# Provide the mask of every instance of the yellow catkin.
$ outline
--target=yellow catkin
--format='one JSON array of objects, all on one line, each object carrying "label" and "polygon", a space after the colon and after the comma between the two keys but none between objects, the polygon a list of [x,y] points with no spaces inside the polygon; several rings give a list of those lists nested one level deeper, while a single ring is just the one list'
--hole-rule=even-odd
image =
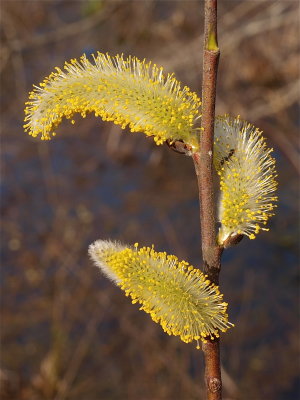
[{"label": "yellow catkin", "polygon": [[252,125],[243,120],[225,115],[216,118],[215,127],[214,164],[220,178],[220,184],[221,194],[219,212],[219,219],[221,223],[219,234],[219,243],[223,244],[230,236],[239,235],[247,235],[250,239],[254,239],[256,234],[263,230],[269,230],[265,228],[268,219],[273,215],[277,198],[274,194],[277,187],[275,161],[271,156],[273,149],[268,148],[260,131]]},{"label": "yellow catkin", "polygon": [[196,341],[199,349],[199,340],[205,341],[209,338],[218,337],[220,331],[224,332],[234,324],[228,323],[227,304],[223,300],[223,295],[219,292],[219,288],[210,282],[204,274],[184,261],[179,261],[176,256],[168,255],[164,252],[156,252],[153,247],[139,247],[137,243],[132,247],[124,246],[115,242],[98,240],[89,247],[89,253],[92,259],[105,275],[124,290],[126,295],[131,297],[133,303],[138,303],[142,306],[139,308],[149,314],[153,320],[161,325],[164,331],[170,335],[175,335],[180,337],[183,342],[189,342]]},{"label": "yellow catkin", "polygon": [[70,119],[72,124],[76,123],[72,116],[78,112],[83,118],[89,113],[93,113],[106,121],[111,121],[124,128],[128,126],[131,132],[142,132],[149,136],[153,136],[155,143],[159,145],[166,141],[182,140],[194,148],[198,148],[198,139],[200,112],[201,99],[186,86],[182,88],[180,84],[171,73],[164,76],[163,69],[150,62],[142,61],[134,57],[124,58],[122,54],[114,57],[98,52],[91,63],[84,54],[79,60],[74,59],[66,63],[63,70],[57,67],[39,86],[35,86],[29,97],[25,111],[25,121],[24,130],[34,137],[40,135],[42,140],[49,140],[53,134],[53,130],[59,125],[63,118]]}]

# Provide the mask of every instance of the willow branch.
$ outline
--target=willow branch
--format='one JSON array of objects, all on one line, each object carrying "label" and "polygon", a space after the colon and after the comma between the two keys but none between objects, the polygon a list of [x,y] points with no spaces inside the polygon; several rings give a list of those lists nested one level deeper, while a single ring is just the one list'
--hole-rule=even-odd
[{"label": "willow branch", "polygon": [[220,52],[217,43],[217,0],[205,0],[205,28],[204,39],[203,62],[202,107],[202,133],[200,139],[200,151],[193,156],[198,182],[200,206],[200,216],[202,243],[202,251],[205,271],[211,280],[218,284],[218,277],[220,266],[220,250],[216,241],[215,206],[213,188],[213,146],[216,88],[217,72],[219,56]]},{"label": "willow branch", "polygon": [[[199,152],[194,154],[193,157],[198,183],[200,206],[200,216],[202,247],[202,252],[205,272],[211,281],[218,284],[220,268],[220,261],[222,250],[217,244],[216,235],[216,227],[215,208],[213,186],[213,150],[216,91],[217,71],[220,52],[217,43],[217,0],[205,0],[204,43],[203,55],[202,112],[202,133],[200,139],[200,148]],[[222,396],[222,388],[220,364],[219,339],[215,338],[204,343],[202,347],[205,361],[205,378],[207,390],[207,396],[208,400],[220,400]]]}]

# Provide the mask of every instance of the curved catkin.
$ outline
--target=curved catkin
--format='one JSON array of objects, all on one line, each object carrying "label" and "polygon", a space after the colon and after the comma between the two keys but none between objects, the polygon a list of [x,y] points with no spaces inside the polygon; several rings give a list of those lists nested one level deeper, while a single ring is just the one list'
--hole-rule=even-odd
[{"label": "curved catkin", "polygon": [[229,238],[238,235],[247,235],[250,239],[254,239],[256,234],[263,230],[269,230],[265,228],[268,219],[273,215],[277,198],[274,194],[277,187],[275,161],[271,156],[273,149],[268,148],[264,139],[259,130],[247,122],[240,119],[225,115],[216,118],[215,125],[214,164],[220,178],[221,194],[219,212],[219,218],[221,225],[218,238],[221,245]]},{"label": "curved catkin", "polygon": [[74,124],[73,115],[79,113],[83,118],[88,113],[93,113],[106,121],[111,121],[124,128],[128,126],[131,132],[141,132],[153,137],[156,144],[161,144],[167,140],[173,141],[182,140],[193,148],[198,148],[198,135],[199,129],[196,124],[200,117],[199,111],[201,103],[197,95],[187,87],[182,87],[172,74],[163,75],[163,69],[150,62],[142,61],[134,57],[124,58],[122,54],[114,57],[98,52],[91,63],[84,54],[79,61],[74,59],[65,65],[63,70],[58,68],[38,86],[35,86],[29,97],[25,111],[26,115],[24,129],[31,135],[35,137],[41,135],[41,140],[49,140],[54,133],[55,129],[64,118],[70,119]]},{"label": "curved catkin", "polygon": [[100,267],[103,273],[124,290],[126,295],[131,297],[133,303],[138,303],[142,306],[139,308],[149,314],[154,321],[160,324],[167,334],[179,336],[185,342],[197,341],[197,348],[199,348],[199,340],[206,341],[206,338],[219,337],[219,331],[225,331],[234,325],[228,322],[227,305],[223,300],[223,295],[219,292],[219,288],[210,282],[204,274],[184,261],[179,261],[176,256],[168,255],[164,252],[156,252],[153,247],[143,247],[139,248],[137,243],[132,247],[124,246],[115,242],[99,240],[89,246],[89,253],[96,266]]}]

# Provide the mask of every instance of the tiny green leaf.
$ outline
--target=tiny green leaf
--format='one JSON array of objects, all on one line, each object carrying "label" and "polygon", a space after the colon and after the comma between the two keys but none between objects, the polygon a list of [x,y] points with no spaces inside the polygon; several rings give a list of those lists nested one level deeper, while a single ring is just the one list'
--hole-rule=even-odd
[{"label": "tiny green leaf", "polygon": [[220,50],[219,49],[217,42],[217,39],[214,31],[212,30],[210,30],[208,38],[207,49],[209,50],[216,51]]}]

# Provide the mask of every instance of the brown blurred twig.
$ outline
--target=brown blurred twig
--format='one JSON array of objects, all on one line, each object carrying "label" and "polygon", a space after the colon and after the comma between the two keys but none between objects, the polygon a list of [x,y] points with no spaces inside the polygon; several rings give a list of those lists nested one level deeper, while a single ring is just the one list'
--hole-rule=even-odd
[{"label": "brown blurred twig", "polygon": [[92,340],[96,333],[98,324],[101,319],[101,314],[100,317],[98,308],[95,314],[89,321],[84,333],[78,342],[75,350],[69,363],[68,367],[64,376],[61,380],[58,385],[58,391],[56,395],[55,400],[64,400],[67,396],[70,389],[79,371],[84,358],[87,354],[88,347],[90,346]]},{"label": "brown blurred twig", "polygon": [[105,9],[98,12],[78,21],[63,25],[64,26],[59,27],[52,31],[42,34],[32,36],[23,40],[12,40],[10,43],[11,49],[14,51],[22,51],[46,45],[54,42],[58,42],[69,37],[76,36],[84,33],[90,30],[104,21],[116,10],[117,5],[113,4],[105,7]]},{"label": "brown blurred twig", "polygon": [[[15,76],[14,82],[16,87],[16,93],[25,93],[26,89],[26,85],[25,70],[24,61],[22,55],[19,51],[12,52],[10,48],[3,46],[5,56],[1,63],[0,71],[4,68],[6,64],[10,57],[11,57],[13,69]],[[0,10],[2,11],[1,23],[4,35],[9,44],[14,43],[17,50],[20,46],[21,41],[18,36],[16,27],[11,18],[10,14],[5,12],[4,10]]]}]

